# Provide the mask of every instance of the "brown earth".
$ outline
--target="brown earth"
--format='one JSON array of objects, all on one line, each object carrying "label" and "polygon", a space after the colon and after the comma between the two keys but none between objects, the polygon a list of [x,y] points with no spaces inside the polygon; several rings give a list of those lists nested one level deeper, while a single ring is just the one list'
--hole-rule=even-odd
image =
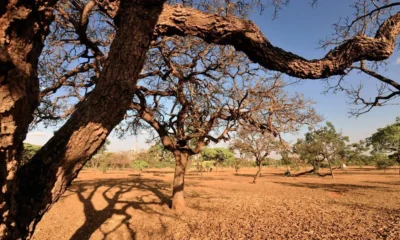
[{"label": "brown earth", "polygon": [[329,177],[303,176],[296,178],[283,177],[284,168],[264,168],[258,184],[251,184],[252,176],[257,169],[240,169],[238,175],[229,169],[205,174],[203,179],[195,172],[189,172],[186,178],[186,192],[187,209],[181,215],[169,209],[168,204],[173,176],[173,169],[147,170],[139,176],[137,171],[110,171],[104,174],[97,171],[88,170],[82,171],[69,189],[38,224],[34,239],[51,240],[113,239],[117,240],[134,239],[400,239],[400,177],[394,168],[385,173],[371,168],[353,168],[337,171],[335,181]]}]

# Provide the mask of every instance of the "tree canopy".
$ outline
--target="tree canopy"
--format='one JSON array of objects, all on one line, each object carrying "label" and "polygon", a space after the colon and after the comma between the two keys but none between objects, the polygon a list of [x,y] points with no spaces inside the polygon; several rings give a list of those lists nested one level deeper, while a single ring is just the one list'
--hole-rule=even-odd
[{"label": "tree canopy", "polygon": [[[373,147],[373,151],[380,153],[390,154],[390,157],[400,165],[400,117],[397,117],[395,123],[389,125],[383,128],[379,128],[372,136],[367,139],[367,142]],[[400,169],[399,172],[400,175]]]},{"label": "tree canopy", "polygon": [[309,163],[313,166],[314,172],[318,173],[318,169],[323,161],[327,161],[329,165],[331,172],[333,178],[332,164],[336,163],[340,163],[340,159],[344,157],[344,153],[346,149],[346,142],[349,141],[348,137],[343,135],[341,132],[337,132],[335,128],[332,123],[326,121],[326,126],[318,129],[309,129],[309,132],[306,133],[304,139],[298,139],[294,147],[294,152],[300,155],[300,158]]}]

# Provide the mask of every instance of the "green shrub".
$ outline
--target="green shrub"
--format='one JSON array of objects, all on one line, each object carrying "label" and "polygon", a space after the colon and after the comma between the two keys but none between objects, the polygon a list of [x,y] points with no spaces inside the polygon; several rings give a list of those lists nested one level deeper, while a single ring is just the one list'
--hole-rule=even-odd
[{"label": "green shrub", "polygon": [[391,160],[387,159],[380,159],[376,161],[376,168],[379,170],[385,170],[390,167],[394,165],[394,164]]},{"label": "green shrub", "polygon": [[140,170],[141,171],[146,168],[149,168],[149,164],[145,161],[141,160],[135,160],[137,161],[133,161],[131,165],[132,168],[136,170]]}]

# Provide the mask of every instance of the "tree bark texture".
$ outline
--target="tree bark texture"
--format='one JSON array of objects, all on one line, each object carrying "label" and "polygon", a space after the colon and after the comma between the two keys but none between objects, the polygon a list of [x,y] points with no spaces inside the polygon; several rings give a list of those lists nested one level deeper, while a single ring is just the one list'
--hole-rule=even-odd
[{"label": "tree bark texture", "polygon": [[[282,72],[294,77],[305,79],[321,79],[337,75],[344,75],[346,68],[350,67],[353,63],[363,60],[376,61],[386,60],[392,55],[395,48],[396,40],[400,32],[400,12],[395,13],[381,24],[374,37],[359,36],[355,36],[328,52],[323,58],[319,59],[308,60],[302,57],[275,46],[265,37],[257,26],[252,21],[242,19],[232,16],[222,16],[215,14],[206,13],[195,9],[176,4],[172,6],[165,4],[163,11],[160,17],[155,30],[155,34],[167,36],[177,35],[184,36],[195,36],[200,38],[209,43],[234,46],[236,50],[242,51],[254,62],[268,69]],[[96,0],[100,6],[110,17],[114,17],[119,5],[119,0]]]},{"label": "tree bark texture", "polygon": [[41,0],[31,1],[16,0],[12,1],[1,1],[0,6],[0,189],[0,239],[5,238],[10,211],[10,199],[13,187],[15,173],[19,166],[24,142],[29,125],[33,119],[33,113],[38,105],[39,83],[37,73],[38,60],[44,45],[44,41],[49,31],[49,26],[53,18],[53,12],[54,6],[57,0]]},{"label": "tree bark texture", "polygon": [[42,216],[65,191],[67,187],[76,176],[85,163],[101,146],[110,132],[123,118],[130,105],[134,93],[137,80],[145,59],[145,55],[151,40],[153,30],[162,9],[163,1],[127,1],[121,1],[120,24],[119,29],[111,47],[107,62],[98,81],[96,86],[85,101],[79,104],[69,119],[28,163],[19,169],[14,177],[15,185],[13,193],[9,201],[10,209],[6,222],[5,234],[8,238],[17,239],[31,236],[36,225],[40,220]]},{"label": "tree bark texture", "polygon": [[188,159],[189,155],[188,153],[177,150],[173,152],[176,161],[174,177],[173,185],[172,202],[171,207],[173,210],[180,211],[184,210],[185,206],[184,193],[184,181],[187,164]]},{"label": "tree bark texture", "polygon": [[400,12],[395,13],[385,21],[379,28],[374,38],[363,36],[356,36],[343,43],[334,49],[330,51],[321,59],[308,60],[273,45],[269,41],[252,21],[240,19],[235,17],[225,17],[213,14],[206,13],[179,5],[172,6],[166,5],[157,24],[156,30],[156,34],[165,35],[179,35],[184,36],[189,35],[199,37],[209,43],[234,46],[236,50],[242,51],[253,61],[268,69],[282,72],[294,77],[305,79],[321,79],[336,75],[343,75],[346,68],[350,67],[353,63],[363,60],[378,61],[388,59],[394,51],[396,40],[400,32]]}]

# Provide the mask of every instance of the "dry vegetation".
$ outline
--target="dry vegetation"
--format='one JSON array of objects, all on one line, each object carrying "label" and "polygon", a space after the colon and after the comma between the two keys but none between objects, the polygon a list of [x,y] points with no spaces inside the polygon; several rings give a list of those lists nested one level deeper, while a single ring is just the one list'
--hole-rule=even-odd
[{"label": "dry vegetation", "polygon": [[50,239],[186,239],[400,239],[400,177],[394,168],[383,172],[370,167],[339,170],[336,174],[336,179],[307,176],[292,178],[283,177],[284,168],[264,168],[258,184],[251,184],[255,168],[241,169],[236,175],[233,169],[224,169],[218,173],[213,172],[205,174],[203,179],[193,170],[188,173],[185,188],[187,207],[184,213],[178,214],[169,209],[168,204],[173,176],[173,169],[148,169],[140,175],[136,171],[110,171],[105,174],[98,171],[86,170],[81,172],[70,188],[44,217],[38,225],[33,239],[41,240]]}]

